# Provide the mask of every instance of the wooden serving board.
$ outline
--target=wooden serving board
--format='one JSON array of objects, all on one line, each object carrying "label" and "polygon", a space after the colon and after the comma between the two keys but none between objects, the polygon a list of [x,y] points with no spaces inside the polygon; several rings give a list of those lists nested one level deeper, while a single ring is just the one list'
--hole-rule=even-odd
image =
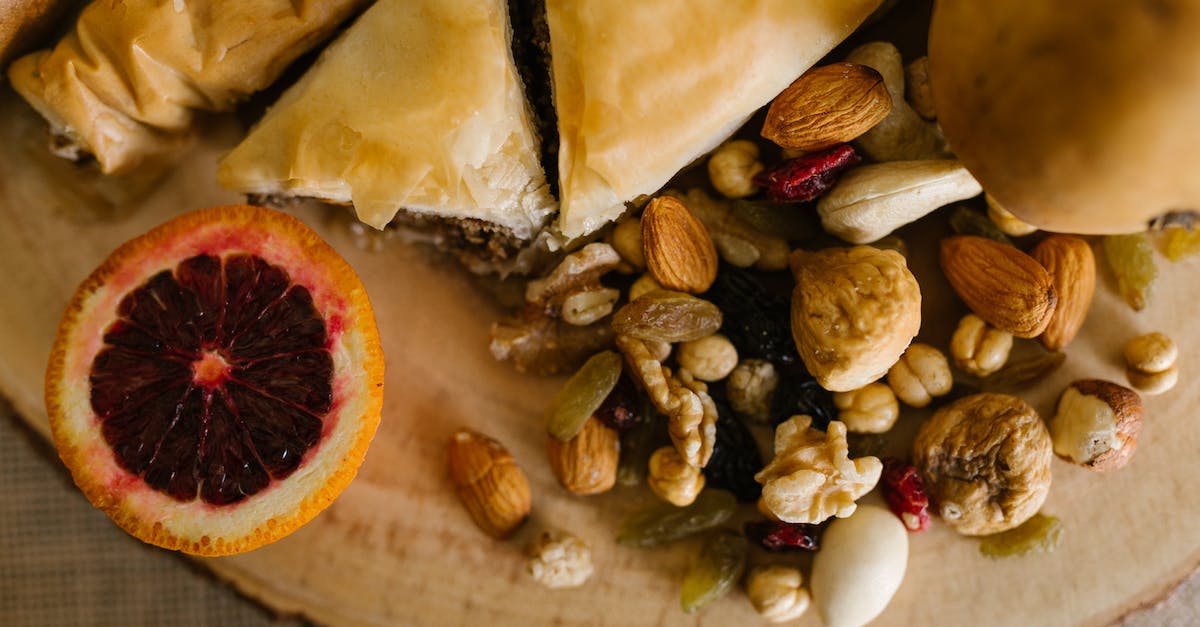
[{"label": "wooden serving board", "polygon": [[[361,275],[374,302],[388,364],[383,421],[359,476],[334,505],[299,532],[268,547],[243,555],[200,562],[271,608],[338,625],[394,624],[429,625],[490,624],[725,625],[759,621],[741,592],[735,592],[692,617],[679,611],[679,580],[696,546],[694,539],[661,550],[634,550],[615,545],[616,529],[626,513],[656,500],[644,489],[621,488],[596,498],[573,497],[557,485],[545,460],[541,411],[560,381],[521,376],[488,355],[488,328],[501,312],[457,265],[398,242],[379,253],[360,249],[342,221],[316,206],[297,213],[342,252]],[[1074,378],[1099,377],[1122,381],[1118,355],[1125,338],[1160,328],[1180,340],[1183,381],[1170,395],[1147,399],[1148,415],[1139,450],[1130,467],[1112,475],[1098,475],[1055,460],[1053,489],[1044,510],[1062,518],[1067,530],[1058,552],[1000,561],[980,557],[976,543],[935,524],[930,532],[911,535],[908,577],[878,625],[957,624],[1026,625],[1104,624],[1161,595],[1200,562],[1199,432],[1193,413],[1200,404],[1200,386],[1191,385],[1200,336],[1190,325],[1197,296],[1198,259],[1174,265],[1165,262],[1150,309],[1137,315],[1117,300],[1105,276],[1088,323],[1069,352],[1068,364],[1027,397],[1045,415],[1061,387]],[[0,94],[0,390],[39,433],[49,433],[41,397],[43,371],[60,312],[77,284],[118,244],[185,210],[240,200],[214,183],[215,159],[236,141],[237,130],[229,120],[215,119],[202,144],[160,180],[104,180],[46,154],[44,124],[6,88]],[[453,495],[443,466],[446,437],[460,425],[475,428],[504,441],[531,478],[535,499],[534,517],[515,538],[492,542],[475,528]],[[524,575],[523,545],[548,526],[568,529],[590,543],[597,569],[594,578],[579,590],[547,591]],[[925,293],[923,340],[945,347],[958,310],[949,299],[924,233],[910,233],[913,263]],[[897,427],[898,443],[914,431],[924,414],[913,411]],[[755,552],[754,562],[804,560]],[[812,611],[802,624],[820,624]]]}]

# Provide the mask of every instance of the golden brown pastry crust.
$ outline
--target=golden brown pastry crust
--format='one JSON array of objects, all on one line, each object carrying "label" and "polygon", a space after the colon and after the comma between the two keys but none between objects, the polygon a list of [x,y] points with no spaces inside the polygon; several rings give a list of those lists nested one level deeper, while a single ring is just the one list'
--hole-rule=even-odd
[{"label": "golden brown pastry crust", "polygon": [[20,94],[51,123],[53,130],[96,156],[104,173],[128,171],[146,161],[170,153],[184,141],[196,111],[228,111],[237,101],[270,84],[292,60],[324,39],[340,23],[366,4],[367,0],[132,0],[121,2],[96,0],[83,10],[73,30],[51,50],[42,50],[18,59],[8,70],[9,79]]}]

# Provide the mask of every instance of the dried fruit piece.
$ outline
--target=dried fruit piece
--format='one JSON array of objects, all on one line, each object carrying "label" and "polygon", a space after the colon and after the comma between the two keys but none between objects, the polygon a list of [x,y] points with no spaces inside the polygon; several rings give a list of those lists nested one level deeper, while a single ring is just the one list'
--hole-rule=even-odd
[{"label": "dried fruit piece", "polygon": [[570,440],[579,432],[583,425],[598,409],[616,385],[622,371],[622,361],[620,355],[612,351],[604,351],[592,356],[579,371],[569,378],[553,399],[546,413],[546,427],[551,436],[563,442]]},{"label": "dried fruit piece", "polygon": [[532,503],[528,480],[509,452],[497,441],[484,435],[464,429],[457,432],[450,438],[447,449],[447,466],[457,494],[470,515],[481,530],[495,538],[504,538],[512,534],[529,516]]},{"label": "dried fruit piece", "polygon": [[753,476],[763,468],[763,459],[756,442],[750,431],[725,403],[716,402],[719,417],[716,423],[716,436],[713,453],[703,472],[710,487],[729,490],[742,502],[754,502],[761,496],[761,486]]},{"label": "dried fruit piece", "polygon": [[1042,380],[1063,365],[1066,359],[1066,354],[1061,352],[1047,352],[1025,359],[1011,362],[996,372],[984,378],[981,382],[981,389],[986,392],[1023,389],[1033,382]]},{"label": "dried fruit piece", "polygon": [[685,575],[681,595],[681,606],[685,612],[692,613],[724,595],[739,581],[745,571],[748,555],[748,543],[741,535],[731,531],[725,530],[716,533],[708,539]]},{"label": "dried fruit piece", "polygon": [[642,214],[643,252],[647,268],[657,281],[666,288],[691,293],[701,293],[707,290],[717,274],[718,258],[712,238],[704,225],[679,199],[669,196],[660,196],[651,201]]},{"label": "dried fruit piece", "polygon": [[882,479],[883,493],[892,512],[898,516],[908,531],[918,532],[926,530],[930,524],[928,495],[925,491],[921,477],[916,467],[900,460],[889,458],[884,460],[884,469]]},{"label": "dried fruit piece", "polygon": [[1036,513],[1048,496],[1051,480],[1052,442],[1045,424],[1033,408],[1021,399],[1011,395],[983,393],[961,399],[938,410],[918,431],[912,450],[912,460],[920,471],[930,498],[944,522],[962,535],[985,535],[1014,528]]},{"label": "dried fruit piece", "polygon": [[531,303],[515,314],[493,324],[491,331],[490,351],[497,361],[509,361],[518,372],[547,376],[565,373],[578,368],[590,355],[612,344],[614,334],[608,320],[603,320],[583,327],[570,324],[558,317],[546,315],[544,307]]},{"label": "dried fruit piece", "polygon": [[638,404],[639,404],[637,391],[631,379],[624,373],[619,378],[617,383],[595,412],[594,417],[606,426],[621,433],[628,431],[636,426],[639,422]]},{"label": "dried fruit piece", "polygon": [[949,220],[950,227],[958,235],[973,235],[987,238],[1005,244],[1012,244],[1010,239],[993,221],[983,214],[964,205],[960,205],[954,209]]},{"label": "dried fruit piece", "polygon": [[77,290],[60,323],[46,375],[45,398],[55,446],[82,492],[127,532],[148,543],[193,554],[220,555],[244,552],[288,535],[329,505],[353,478],[380,420],[384,364],[372,308],[362,285],[350,266],[312,230],[288,214],[244,205],[201,210],[175,218],[118,248]]},{"label": "dried fruit piece", "polygon": [[848,457],[853,458],[866,457],[870,456],[875,457],[881,457],[887,446],[888,441],[886,437],[880,434],[871,434],[849,433],[847,437],[848,451]]},{"label": "dried fruit piece", "polygon": [[721,326],[723,319],[721,310],[714,304],[686,293],[664,290],[655,290],[620,308],[613,316],[612,327],[618,334],[640,339],[674,343],[698,339],[716,332]]},{"label": "dried fruit piece", "polygon": [[755,178],[755,182],[765,188],[768,199],[774,202],[807,202],[817,198],[833,187],[842,172],[862,161],[852,147],[844,144],[831,148],[786,161],[776,167],[761,173]]},{"label": "dried fruit piece", "polygon": [[797,415],[808,415],[812,420],[812,428],[824,431],[830,422],[837,419],[838,411],[831,392],[822,387],[811,375],[801,369],[793,369],[782,375],[774,395],[772,424],[777,425]]},{"label": "dried fruit piece", "polygon": [[887,116],[891,109],[891,98],[879,72],[866,66],[849,63],[837,63],[810,69],[798,78],[773,100],[767,112],[761,133],[763,137],[786,149],[808,152],[819,150],[855,139]]},{"label": "dried fruit piece", "polygon": [[1021,525],[1011,530],[983,537],[980,543],[980,551],[983,555],[995,558],[1020,556],[1032,553],[1049,553],[1054,551],[1061,542],[1063,526],[1059,518],[1038,513]]},{"label": "dried fruit piece", "polygon": [[764,233],[770,233],[789,241],[810,240],[821,236],[823,231],[817,214],[800,206],[789,203],[775,203],[763,201],[752,201],[739,199],[732,203],[732,212],[752,228]]},{"label": "dried fruit piece", "polygon": [[705,295],[723,314],[721,331],[733,343],[741,357],[762,358],[779,365],[787,365],[799,361],[790,326],[790,309],[786,298],[766,287],[750,272],[729,266],[723,266],[711,288]]},{"label": "dried fruit piece", "polygon": [[1200,226],[1195,226],[1191,228],[1170,228],[1165,231],[1164,240],[1164,253],[1169,260],[1174,262],[1196,254],[1200,252]]},{"label": "dried fruit piece", "polygon": [[1136,311],[1140,311],[1146,307],[1154,282],[1157,278],[1158,272],[1151,245],[1145,233],[1105,236],[1101,242],[1106,261],[1116,277],[1118,290],[1123,299]]},{"label": "dried fruit piece", "polygon": [[776,552],[798,550],[816,551],[820,549],[819,540],[820,526],[811,524],[797,523],[791,523],[780,521],[758,521],[745,523],[743,529],[747,538],[769,551]]},{"label": "dried fruit piece", "polygon": [[634,547],[651,547],[668,543],[719,526],[731,518],[737,509],[737,499],[726,490],[704,490],[693,503],[685,507],[678,507],[668,504],[657,505],[637,513],[623,522],[617,540],[621,544]]},{"label": "dried fruit piece", "polygon": [[655,411],[650,399],[643,399],[641,412],[643,419],[636,422],[632,428],[621,435],[620,444],[620,456],[617,472],[617,481],[620,485],[629,487],[639,485],[646,477],[649,459],[660,441],[665,442],[666,438],[662,423],[664,418]]}]

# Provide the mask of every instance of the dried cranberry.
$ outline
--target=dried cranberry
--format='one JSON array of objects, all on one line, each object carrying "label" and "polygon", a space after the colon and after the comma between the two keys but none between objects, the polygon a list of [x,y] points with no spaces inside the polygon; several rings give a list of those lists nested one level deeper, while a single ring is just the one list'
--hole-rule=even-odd
[{"label": "dried cranberry", "polygon": [[911,532],[921,532],[930,526],[929,500],[920,475],[915,466],[903,461],[889,458],[884,460],[884,468],[882,477],[883,493],[892,511],[899,517],[906,528]]},{"label": "dried cranberry", "polygon": [[859,163],[861,159],[851,146],[843,144],[829,149],[813,153],[789,160],[756,176],[753,182],[765,188],[768,198],[774,202],[807,202],[815,199],[830,189],[844,170]]},{"label": "dried cranberry", "polygon": [[819,547],[819,535],[820,529],[818,525],[765,521],[744,523],[744,532],[747,538],[759,544],[767,550],[775,552],[797,550],[817,551]]},{"label": "dried cranberry", "polygon": [[620,432],[624,432],[633,428],[639,420],[638,409],[638,394],[633,382],[628,376],[622,374],[617,383],[595,412],[594,417],[606,426]]},{"label": "dried cranberry", "polygon": [[788,365],[799,361],[790,325],[790,302],[779,293],[768,288],[748,271],[728,265],[722,265],[716,279],[704,297],[718,307],[723,313],[722,333],[726,335],[737,349],[740,357],[765,359],[779,365]]},{"label": "dried cranberry", "polygon": [[722,399],[713,398],[718,410],[715,444],[712,456],[703,471],[708,486],[727,490],[733,493],[740,502],[754,502],[761,496],[762,486],[753,478],[764,466],[761,453],[753,436],[746,426]]},{"label": "dried cranberry", "polygon": [[820,430],[825,430],[830,422],[837,419],[838,411],[833,401],[832,393],[826,390],[801,366],[796,367],[780,373],[780,381],[775,393],[773,405],[772,423],[776,426],[796,415],[809,415],[812,419],[811,427]]}]

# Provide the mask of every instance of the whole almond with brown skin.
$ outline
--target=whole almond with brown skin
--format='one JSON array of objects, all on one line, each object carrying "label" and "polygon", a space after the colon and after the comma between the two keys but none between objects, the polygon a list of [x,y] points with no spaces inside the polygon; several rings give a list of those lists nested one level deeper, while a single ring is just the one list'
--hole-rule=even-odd
[{"label": "whole almond with brown skin", "polygon": [[1032,257],[1047,269],[1059,298],[1058,303],[1047,327],[1039,339],[1048,350],[1059,350],[1071,342],[1085,321],[1096,288],[1096,272],[1094,255],[1090,245],[1083,239],[1067,235],[1051,235],[1039,243],[1032,251]]},{"label": "whole almond with brown skin", "polygon": [[477,526],[487,534],[499,539],[507,537],[528,518],[532,506],[531,490],[525,474],[516,464],[510,453],[498,442],[484,435],[468,430],[460,430],[451,437],[448,446],[448,469],[457,494]]},{"label": "whole almond with brown skin", "polygon": [[677,197],[660,196],[650,202],[641,216],[644,255],[647,267],[652,275],[664,288],[696,294],[706,292],[716,278],[718,266],[718,255],[710,235],[704,226]]},{"label": "whole almond with brown skin", "polygon": [[881,74],[872,68],[854,63],[838,63],[811,69],[801,76],[775,98],[768,110],[761,133],[763,137],[787,149],[803,151],[816,151],[855,139],[884,119],[891,110],[892,101]]},{"label": "whole almond with brown skin", "polygon": [[572,493],[582,495],[596,494],[608,491],[615,485],[620,450],[618,433],[593,417],[587,419],[579,433],[565,443],[551,436],[547,438],[548,455],[551,468],[560,483]]},{"label": "whole almond with brown skin", "polygon": [[984,237],[962,235],[944,238],[941,242],[940,260],[943,271],[955,291],[973,312],[995,327],[1021,338],[1034,338],[1046,329],[1056,308],[1058,297],[1049,272],[1033,258],[1016,248]]}]

